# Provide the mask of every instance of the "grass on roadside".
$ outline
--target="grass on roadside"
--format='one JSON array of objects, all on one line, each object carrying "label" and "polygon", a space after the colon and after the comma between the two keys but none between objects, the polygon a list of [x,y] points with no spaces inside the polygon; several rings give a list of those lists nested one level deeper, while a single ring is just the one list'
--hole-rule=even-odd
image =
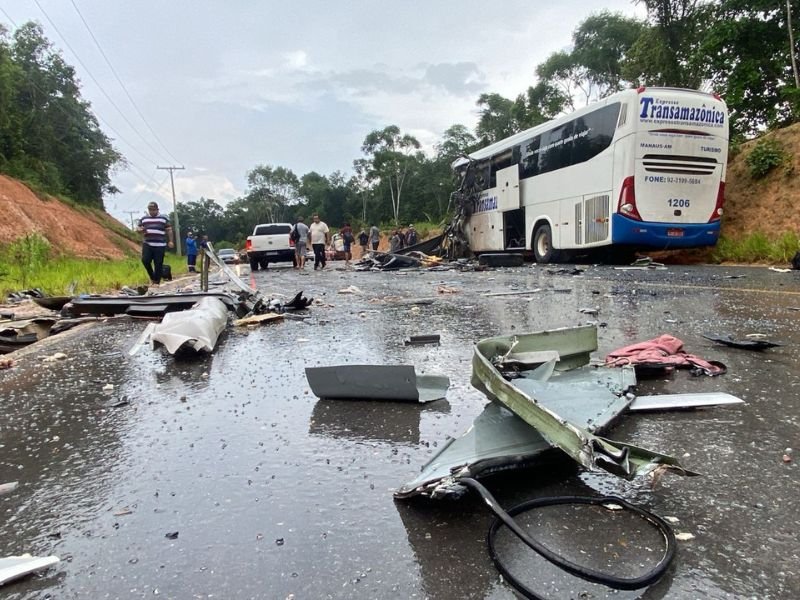
[{"label": "grass on roadside", "polygon": [[[76,282],[75,293],[101,293],[117,290],[126,285],[132,287],[148,284],[149,280],[140,259],[136,257],[120,260],[107,260],[68,258],[49,259],[33,268],[27,268],[4,257],[0,261],[0,284],[1,302],[10,292],[33,288],[41,288],[46,294],[54,296],[65,295],[71,283]],[[169,252],[164,261],[171,265],[173,276],[186,272],[185,258],[180,258]]]},{"label": "grass on roadside", "polygon": [[721,237],[714,249],[712,255],[712,261],[717,262],[760,263],[789,263],[794,255],[800,248],[800,239],[795,232],[787,232],[776,238],[772,239],[760,232],[754,232],[746,237],[735,240]]}]

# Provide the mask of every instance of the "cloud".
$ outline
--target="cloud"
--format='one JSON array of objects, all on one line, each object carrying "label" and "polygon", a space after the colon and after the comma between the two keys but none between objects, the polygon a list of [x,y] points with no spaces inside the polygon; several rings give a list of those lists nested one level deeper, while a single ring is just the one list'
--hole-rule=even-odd
[{"label": "cloud", "polygon": [[403,129],[415,129],[425,147],[430,148],[443,129],[458,122],[470,125],[475,121],[474,99],[487,88],[486,77],[475,62],[418,63],[406,68],[395,68],[383,63],[353,69],[324,71],[308,65],[306,53],[299,52],[292,60],[294,65],[303,64],[303,69],[275,71],[261,68],[228,72],[218,80],[207,80],[195,82],[204,90],[196,95],[206,101],[241,107],[258,112],[274,112],[279,105],[312,112],[326,111],[332,102],[348,105],[366,116],[366,127],[378,127],[395,123]]},{"label": "cloud", "polygon": [[439,86],[454,95],[475,95],[486,86],[485,76],[474,62],[461,62],[459,63],[441,63],[428,66],[425,73],[425,81],[435,86]]},{"label": "cloud", "polygon": [[287,52],[282,55],[285,61],[285,66],[292,70],[304,68],[308,62],[308,56],[306,52],[301,50]]},{"label": "cloud", "polygon": [[[182,203],[199,200],[199,197],[212,198],[219,204],[223,206],[233,199],[242,194],[236,187],[230,179],[223,175],[207,173],[199,175],[183,175],[175,177],[175,190],[178,201]],[[171,191],[167,189],[170,201],[171,201]]]}]

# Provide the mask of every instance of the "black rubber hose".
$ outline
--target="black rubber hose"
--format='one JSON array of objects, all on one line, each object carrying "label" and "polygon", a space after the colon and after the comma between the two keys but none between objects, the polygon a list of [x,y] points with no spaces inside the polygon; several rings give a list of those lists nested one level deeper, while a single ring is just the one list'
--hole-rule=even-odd
[{"label": "black rubber hose", "polygon": [[[457,480],[477,492],[496,516],[487,535],[487,543],[490,555],[497,568],[512,585],[526,597],[537,600],[541,598],[512,575],[502,562],[495,549],[494,540],[501,526],[505,525],[524,543],[547,560],[575,576],[616,589],[631,590],[643,588],[657,581],[668,568],[676,553],[677,543],[670,527],[663,519],[644,509],[637,507],[618,497],[599,497],[565,496],[542,498],[531,500],[518,505],[507,511],[503,510],[488,490],[474,478],[464,477]],[[634,578],[623,578],[579,565],[553,552],[526,534],[517,524],[512,517],[521,513],[545,506],[574,504],[603,505],[610,503],[617,504],[634,513],[650,524],[661,533],[665,541],[665,552],[660,561],[649,572]]]}]

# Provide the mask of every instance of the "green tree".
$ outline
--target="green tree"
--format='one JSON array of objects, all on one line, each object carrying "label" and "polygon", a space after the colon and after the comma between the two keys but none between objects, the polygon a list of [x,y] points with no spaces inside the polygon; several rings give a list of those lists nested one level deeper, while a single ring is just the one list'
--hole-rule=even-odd
[{"label": "green tree", "polygon": [[519,103],[515,102],[496,93],[484,93],[478,98],[477,105],[479,109],[479,119],[476,128],[476,132],[484,146],[505,138],[521,130],[521,125],[518,118],[520,111]]},{"label": "green tree", "polygon": [[224,209],[215,200],[202,197],[198,200],[185,203],[180,206],[180,217],[183,233],[193,232],[197,234],[207,234],[211,240],[227,239],[233,241],[238,241],[238,237],[230,234],[223,227]]},{"label": "green tree", "polygon": [[437,159],[448,162],[452,161],[476,148],[477,142],[477,138],[466,126],[459,124],[454,124],[444,131],[441,141],[435,147],[436,155]]},{"label": "green tree", "polygon": [[[704,74],[713,89],[721,94],[729,107],[732,136],[742,138],[756,135],[765,128],[784,126],[797,121],[800,114],[800,100],[792,71],[786,4],[771,0],[721,0],[715,7],[714,16],[700,47],[701,54],[706,57]],[[794,14],[798,14],[800,2],[793,0],[790,5]]]},{"label": "green tree", "polygon": [[247,173],[247,179],[248,187],[245,198],[248,206],[264,216],[264,220],[259,222],[275,222],[289,219],[292,211],[291,206],[297,204],[300,199],[299,189],[300,181],[292,171],[283,167],[273,167],[269,165],[259,165]]},{"label": "green tree", "polygon": [[387,191],[391,201],[392,213],[395,224],[399,224],[402,194],[410,168],[414,163],[422,158],[419,152],[420,144],[418,140],[409,134],[402,134],[397,126],[392,125],[380,130],[373,131],[366,136],[361,148],[367,159],[365,166],[367,180],[378,185]]},{"label": "green tree", "polygon": [[340,171],[336,171],[327,176],[314,172],[307,173],[301,177],[300,193],[304,201],[298,207],[298,213],[307,216],[317,213],[329,226],[338,227],[345,222],[355,223],[364,220],[361,216],[362,212],[362,197],[360,193],[359,184],[356,177],[348,177]]},{"label": "green tree", "polygon": [[703,82],[704,60],[699,48],[713,17],[713,4],[706,0],[636,0],[646,7],[650,26],[644,29],[631,48],[622,70],[625,79],[645,85],[658,86],[671,86],[698,89]]},{"label": "green tree", "polygon": [[555,52],[536,68],[537,77],[557,89],[564,104],[574,110],[576,98],[580,98],[579,105],[584,105],[622,89],[626,84],[622,75],[622,67],[631,49],[646,28],[639,20],[604,11],[589,17],[580,24],[573,34],[573,50]]},{"label": "green tree", "polygon": [[623,65],[628,59],[632,47],[646,29],[646,24],[639,19],[627,17],[621,14],[603,11],[592,15],[581,22],[573,34],[573,47],[572,54],[576,63],[582,66],[586,80],[598,99],[628,87],[628,83],[623,76]]},{"label": "green tree", "polygon": [[0,110],[3,127],[0,136],[0,171],[28,181],[51,193],[67,195],[76,201],[103,208],[103,195],[118,191],[110,183],[111,170],[122,162],[122,158],[101,130],[88,102],[81,98],[79,84],[74,71],[44,36],[41,27],[34,23],[27,23],[16,30],[11,41],[4,29],[0,33]]}]

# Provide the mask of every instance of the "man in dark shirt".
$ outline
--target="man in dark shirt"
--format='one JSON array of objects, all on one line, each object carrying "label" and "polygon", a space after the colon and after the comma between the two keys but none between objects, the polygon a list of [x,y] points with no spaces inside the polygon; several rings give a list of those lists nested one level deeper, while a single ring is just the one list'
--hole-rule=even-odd
[{"label": "man in dark shirt", "polygon": [[154,202],[150,202],[147,207],[148,215],[141,218],[137,230],[144,235],[142,250],[142,255],[141,259],[151,281],[152,286],[159,286],[162,276],[164,256],[166,248],[173,248],[174,244],[172,239],[173,235],[171,225],[166,216],[160,214],[158,205]]}]

